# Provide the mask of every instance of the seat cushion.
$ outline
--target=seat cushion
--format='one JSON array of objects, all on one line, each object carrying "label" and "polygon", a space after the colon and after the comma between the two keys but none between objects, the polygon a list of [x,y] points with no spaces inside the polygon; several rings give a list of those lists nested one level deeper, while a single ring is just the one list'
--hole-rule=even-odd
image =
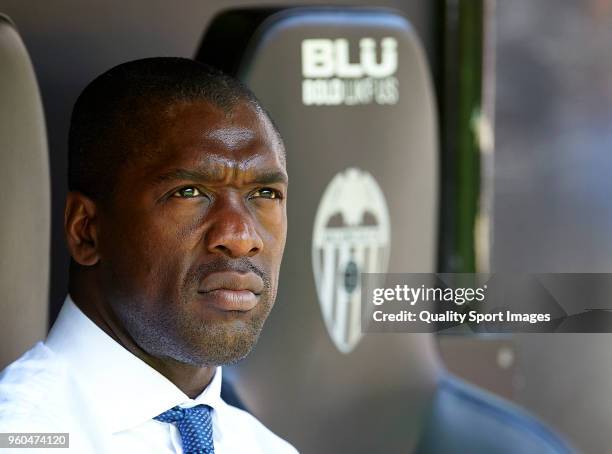
[{"label": "seat cushion", "polygon": [[427,424],[417,452],[421,454],[432,454],[457,452],[475,454],[487,453],[506,454],[526,453],[535,454],[569,453],[574,452],[562,438],[535,418],[516,406],[500,398],[466,383],[451,375],[442,375]]}]

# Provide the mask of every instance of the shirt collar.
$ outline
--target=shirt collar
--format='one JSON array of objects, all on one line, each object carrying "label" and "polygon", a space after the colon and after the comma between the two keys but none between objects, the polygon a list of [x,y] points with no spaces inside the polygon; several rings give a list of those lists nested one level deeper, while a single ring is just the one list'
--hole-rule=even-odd
[{"label": "shirt collar", "polygon": [[177,405],[187,407],[199,404],[207,404],[214,408],[224,404],[220,397],[222,377],[221,367],[217,367],[214,377],[208,387],[195,399],[191,399],[163,375],[119,344],[85,315],[76,305],[68,295],[45,342],[48,347],[65,361],[86,396],[87,403],[100,418],[106,429],[112,433],[133,427],[148,420]]}]

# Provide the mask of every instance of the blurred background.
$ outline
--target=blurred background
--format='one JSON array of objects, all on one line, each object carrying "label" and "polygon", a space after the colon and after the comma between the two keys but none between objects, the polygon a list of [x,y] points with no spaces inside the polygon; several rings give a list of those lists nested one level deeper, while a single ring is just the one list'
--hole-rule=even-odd
[{"label": "blurred background", "polygon": [[[496,2],[496,23],[495,182],[492,267],[496,271],[565,272],[606,273],[612,270],[612,101],[612,3],[606,0],[572,1],[538,1],[513,0]],[[610,452],[610,422],[612,418],[612,396],[609,385],[612,374],[612,336],[608,334],[565,334],[561,335],[522,335],[514,337],[516,371],[512,388],[515,399],[564,431],[584,452]]]},{"label": "blurred background", "polygon": [[[445,271],[612,272],[612,200],[610,196],[612,159],[612,0],[506,0],[494,2],[391,0],[342,2],[286,1],[282,4],[321,4],[386,6],[399,10],[411,21],[424,46],[434,79],[441,117],[442,206],[464,206],[463,215],[452,209],[443,210],[438,268]],[[70,1],[0,0],[0,10],[14,20],[31,57],[41,90],[48,130],[52,184],[52,257],[50,302],[52,322],[65,296],[68,256],[64,248],[61,217],[66,189],[66,143],[71,108],[80,91],[95,76],[121,62],[142,57],[166,55],[193,57],[208,24],[217,13],[230,7],[259,5],[259,1],[182,1],[142,0]],[[543,334],[488,338],[438,337],[439,350],[448,370],[522,405],[567,436],[583,452],[612,452],[612,334]],[[465,102],[480,106],[480,116],[455,114]],[[476,135],[478,147],[460,147],[466,133]],[[475,85],[483,87],[482,93],[466,98],[461,94]],[[469,165],[461,170],[458,156]]]}]

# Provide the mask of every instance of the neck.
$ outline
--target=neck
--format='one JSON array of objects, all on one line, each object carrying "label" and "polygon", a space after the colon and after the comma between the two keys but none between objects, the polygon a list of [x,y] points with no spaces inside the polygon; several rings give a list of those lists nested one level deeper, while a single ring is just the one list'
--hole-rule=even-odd
[{"label": "neck", "polygon": [[71,298],[83,313],[112,338],[130,352],[163,375],[191,399],[197,397],[211,382],[216,370],[216,366],[205,366],[201,367],[183,363],[169,357],[159,357],[151,355],[139,346],[132,337],[122,326],[116,316],[108,309],[108,305],[104,304],[99,294],[90,290],[93,286],[80,285],[80,280],[71,279],[69,287]]}]

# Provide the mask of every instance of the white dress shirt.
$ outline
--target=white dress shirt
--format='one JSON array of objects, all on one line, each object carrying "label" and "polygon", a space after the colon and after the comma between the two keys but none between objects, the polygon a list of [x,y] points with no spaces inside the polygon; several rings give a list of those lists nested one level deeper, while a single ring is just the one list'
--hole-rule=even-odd
[{"label": "white dress shirt", "polygon": [[[216,454],[256,454],[297,453],[294,447],[271,432],[253,416],[224,402],[221,397],[221,367],[217,368],[215,375],[208,387],[196,399],[191,399],[165,377],[120,345],[94,323],[67,297],[58,317],[45,342],[40,342],[0,373],[0,433],[13,432],[68,432],[70,449],[50,452],[99,453],[152,453],[159,454],[182,453],[180,435],[175,425],[151,419],[176,405],[184,407],[205,404],[212,407],[213,437]],[[14,453],[37,452],[33,449],[26,450],[18,449]]]}]

